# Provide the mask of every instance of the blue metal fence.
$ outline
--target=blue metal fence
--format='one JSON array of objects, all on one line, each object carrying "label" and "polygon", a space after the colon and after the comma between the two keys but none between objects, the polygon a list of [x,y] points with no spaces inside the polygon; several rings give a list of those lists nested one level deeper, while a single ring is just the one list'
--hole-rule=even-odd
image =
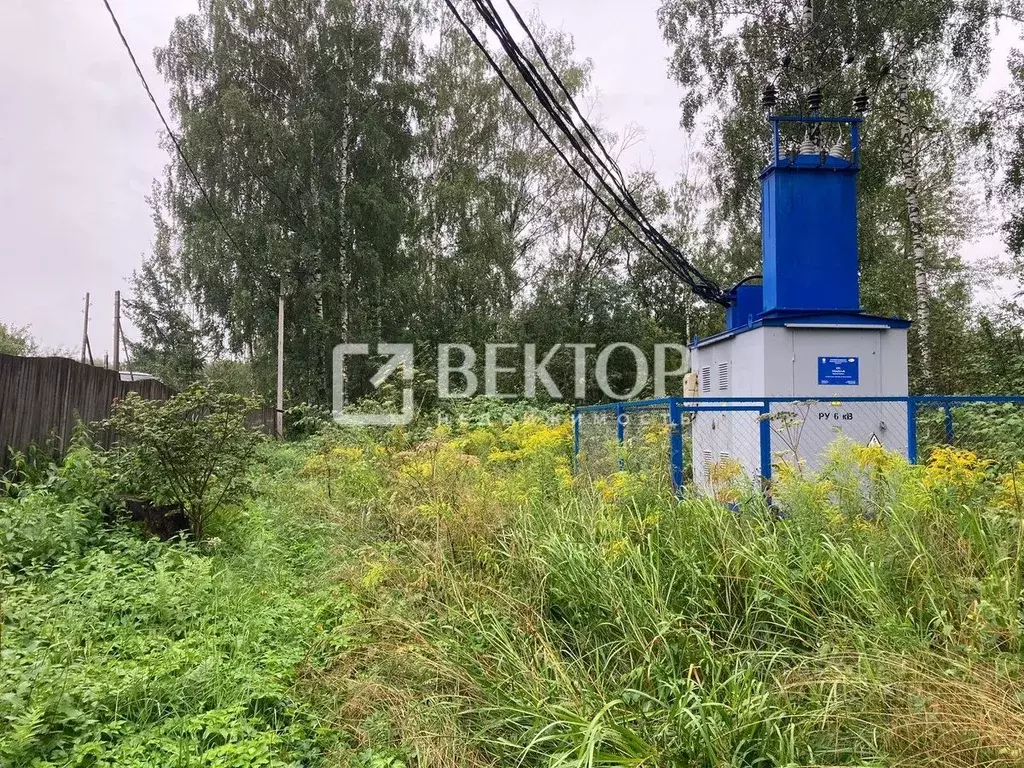
[{"label": "blue metal fence", "polygon": [[927,459],[933,446],[951,445],[976,452],[980,457],[1003,461],[1024,461],[1024,396],[921,396],[896,398],[853,397],[830,400],[818,398],[666,398],[576,407],[574,418],[574,454],[577,468],[599,475],[630,468],[636,454],[653,457],[678,491],[691,482],[700,487],[717,461],[729,459],[753,479],[770,481],[774,464],[790,460],[814,466],[829,444],[842,436],[855,442],[874,442],[903,455],[912,463]]}]

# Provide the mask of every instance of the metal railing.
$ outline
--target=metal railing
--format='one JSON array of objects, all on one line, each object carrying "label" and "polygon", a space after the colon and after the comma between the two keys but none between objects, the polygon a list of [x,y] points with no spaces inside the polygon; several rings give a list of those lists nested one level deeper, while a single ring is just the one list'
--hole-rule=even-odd
[{"label": "metal railing", "polygon": [[596,477],[619,471],[652,471],[663,475],[677,491],[691,484],[703,491],[713,490],[721,475],[742,473],[753,481],[770,482],[774,466],[784,462],[799,463],[815,470],[837,439],[881,447],[906,457],[912,463],[928,459],[933,449],[944,444],[975,453],[981,458],[999,462],[1024,461],[1024,396],[921,396],[917,397],[781,398],[665,398],[577,407],[574,416],[574,452],[576,469]]}]

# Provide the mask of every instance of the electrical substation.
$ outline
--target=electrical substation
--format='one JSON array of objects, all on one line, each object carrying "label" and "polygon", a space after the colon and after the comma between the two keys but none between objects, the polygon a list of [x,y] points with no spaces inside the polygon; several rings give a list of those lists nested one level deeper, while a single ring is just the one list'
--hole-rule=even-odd
[{"label": "electrical substation", "polygon": [[[795,458],[816,469],[829,444],[841,435],[860,444],[875,443],[907,456],[908,450],[907,410],[879,408],[879,403],[856,398],[902,398],[908,396],[908,321],[870,315],[861,310],[859,286],[856,177],[860,167],[860,117],[815,117],[769,117],[773,138],[773,156],[761,176],[763,281],[745,282],[727,292],[726,331],[692,343],[691,394],[707,402],[709,409],[717,399],[724,408],[738,399],[804,401],[804,409],[771,409],[776,429],[789,418],[800,422],[800,444],[788,446]],[[761,466],[760,445],[751,435],[750,412],[702,409],[692,414],[694,478],[707,478],[712,464],[734,459],[753,477]],[[786,126],[807,126],[804,142],[783,147],[781,137]],[[830,147],[810,136],[824,127],[836,135]]]}]

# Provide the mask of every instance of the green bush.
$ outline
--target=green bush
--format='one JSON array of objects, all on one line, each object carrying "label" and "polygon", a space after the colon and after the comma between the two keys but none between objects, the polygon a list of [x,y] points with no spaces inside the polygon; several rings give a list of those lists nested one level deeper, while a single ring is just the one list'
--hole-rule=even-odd
[{"label": "green bush", "polygon": [[53,493],[39,492],[22,496],[5,505],[0,521],[0,568],[23,570],[38,566],[52,565],[81,553],[98,525],[99,518],[96,509],[87,504],[60,501]]},{"label": "green bush", "polygon": [[204,387],[196,386],[163,402],[143,399],[133,392],[115,405],[113,416],[104,424],[116,433],[118,470],[127,490],[161,505],[178,505],[187,516],[193,538],[198,541],[203,539],[209,522],[223,506],[240,501],[247,493],[247,472],[261,436],[245,426],[245,414],[257,406],[258,402],[238,395],[218,393]]},{"label": "green bush", "polygon": [[286,410],[284,414],[284,426],[286,438],[291,441],[301,441],[316,435],[325,429],[331,423],[331,415],[328,409],[306,403],[301,403]]}]

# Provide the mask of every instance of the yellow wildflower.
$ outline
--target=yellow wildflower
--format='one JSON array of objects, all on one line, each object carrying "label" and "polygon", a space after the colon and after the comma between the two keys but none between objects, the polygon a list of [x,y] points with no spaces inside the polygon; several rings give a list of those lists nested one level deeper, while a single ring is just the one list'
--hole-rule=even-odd
[{"label": "yellow wildflower", "polygon": [[897,464],[900,458],[897,454],[887,451],[881,444],[867,445],[852,444],[852,453],[855,461],[860,469],[882,471],[888,469]]},{"label": "yellow wildflower", "polygon": [[623,539],[618,539],[609,543],[605,548],[606,557],[610,560],[618,560],[625,554],[628,549],[629,544],[627,540]]},{"label": "yellow wildflower", "polygon": [[1024,462],[1018,462],[1018,464],[1002,477],[996,498],[996,505],[1008,509],[1013,509],[1024,513]]},{"label": "yellow wildflower", "polygon": [[992,461],[980,459],[975,453],[946,446],[941,446],[934,449],[927,465],[924,477],[924,486],[929,489],[945,486],[953,486],[963,490],[977,485],[985,478],[987,469],[992,465]]},{"label": "yellow wildflower", "polygon": [[340,446],[332,450],[332,457],[344,461],[351,462],[360,461],[363,457],[363,452],[361,448],[350,446]]}]

